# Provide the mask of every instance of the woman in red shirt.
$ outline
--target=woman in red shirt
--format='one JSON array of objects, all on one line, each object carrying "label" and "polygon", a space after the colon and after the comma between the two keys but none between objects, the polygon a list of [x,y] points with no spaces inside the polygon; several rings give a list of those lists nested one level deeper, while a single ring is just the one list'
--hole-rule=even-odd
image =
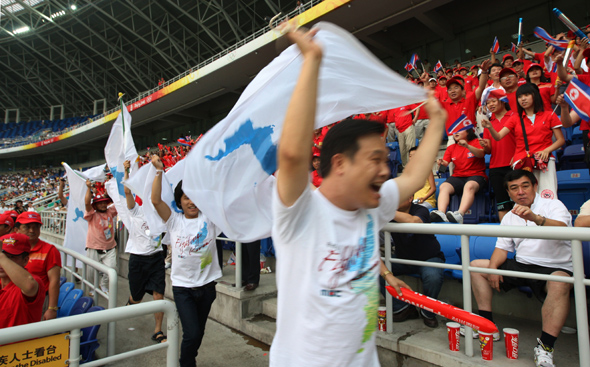
[{"label": "woman in red shirt", "polygon": [[[447,166],[451,163],[454,163],[454,170],[452,176],[448,178],[445,182],[441,184],[438,199],[438,209],[431,212],[430,214],[432,222],[450,222],[462,224],[464,215],[473,203],[476,193],[485,187],[487,180],[485,173],[485,165],[484,152],[473,129],[473,125],[469,124],[472,126],[467,129],[453,134],[456,144],[450,145],[445,152],[444,157],[438,160],[439,165]],[[459,210],[453,212],[449,211],[445,213],[449,204],[451,195],[454,194],[461,197]]]},{"label": "woman in red shirt", "polygon": [[531,63],[527,68],[525,73],[527,82],[537,85],[543,102],[543,106],[545,111],[552,111],[552,104],[554,104],[557,96],[554,85],[550,81],[550,80],[543,75],[543,69],[540,65],[536,63]]},{"label": "woman in red shirt", "polygon": [[[519,87],[516,92],[518,107],[517,114],[513,115],[499,132],[491,125],[485,126],[497,142],[513,131],[516,141],[516,147],[512,164],[513,168],[529,170],[534,173],[538,181],[538,193],[545,198],[556,198],[557,184],[555,161],[550,153],[564,145],[565,141],[561,128],[562,124],[558,118],[551,110],[545,112],[543,102],[537,86],[530,82]],[[527,157],[534,157],[536,162],[535,167],[530,167],[527,161]],[[523,124],[525,128],[529,149],[526,149],[523,131]]]}]

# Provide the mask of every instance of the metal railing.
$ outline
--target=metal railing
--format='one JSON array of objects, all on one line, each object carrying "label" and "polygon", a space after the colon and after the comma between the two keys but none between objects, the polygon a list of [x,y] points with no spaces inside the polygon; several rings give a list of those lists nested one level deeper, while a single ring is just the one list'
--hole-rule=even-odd
[{"label": "metal railing", "polygon": [[[391,271],[391,263],[397,263],[418,266],[425,266],[458,270],[462,270],[463,280],[463,309],[472,313],[471,272],[550,281],[573,283],[578,334],[578,345],[580,366],[586,366],[590,358],[590,343],[585,286],[590,286],[590,279],[585,279],[583,263],[582,241],[590,241],[590,232],[587,228],[496,226],[464,225],[424,224],[405,224],[389,223],[382,229],[385,233],[385,264]],[[469,236],[499,237],[560,240],[570,239],[571,243],[573,270],[573,277],[568,277],[475,267],[470,266],[469,241]],[[422,234],[434,234],[457,235],[461,236],[461,265],[457,265],[392,258],[391,241],[390,232]],[[391,297],[386,297],[387,319],[387,330],[393,330],[393,323],[390,316],[393,311]],[[474,355],[472,343],[466,343],[465,354],[470,357]],[[465,328],[467,341],[472,339],[472,328]]]},{"label": "metal railing", "polygon": [[179,321],[175,304],[169,301],[157,300],[118,308],[94,312],[90,314],[84,314],[13,327],[0,330],[0,345],[41,337],[63,332],[69,331],[70,347],[69,359],[64,363],[71,367],[78,367],[80,363],[80,341],[82,328],[104,323],[113,324],[118,321],[140,316],[162,312],[166,315],[167,331],[167,341],[159,344],[145,347],[114,355],[114,353],[105,358],[83,364],[87,367],[101,366],[157,350],[167,348],[166,367],[174,367],[178,365],[179,347]]},{"label": "metal railing", "polygon": [[220,240],[231,241],[235,243],[235,287],[240,289],[242,282],[242,267],[243,265],[241,260],[242,256],[242,243],[231,239],[226,237],[216,237],[216,240]]},{"label": "metal railing", "polygon": [[66,218],[68,212],[62,211],[41,211],[39,213],[41,217],[42,224],[41,231],[47,232],[61,237],[65,236]]}]

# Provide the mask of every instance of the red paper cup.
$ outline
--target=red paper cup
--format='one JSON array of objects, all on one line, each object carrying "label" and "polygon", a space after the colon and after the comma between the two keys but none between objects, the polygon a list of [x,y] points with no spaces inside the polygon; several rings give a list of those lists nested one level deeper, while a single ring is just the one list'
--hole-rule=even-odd
[{"label": "red paper cup", "polygon": [[519,337],[519,331],[515,329],[511,328],[504,328],[503,331],[505,343],[506,351],[506,355],[508,359],[518,359]]},{"label": "red paper cup", "polygon": [[379,331],[387,331],[386,320],[386,307],[379,307],[378,310],[378,325]]},{"label": "red paper cup", "polygon": [[449,343],[449,347],[451,351],[459,351],[460,349],[460,324],[455,322],[446,322],[448,337]]},{"label": "red paper cup", "polygon": [[492,333],[488,333],[482,332],[480,330],[479,335],[480,347],[482,355],[482,359],[485,360],[492,360],[493,358],[493,344],[494,342]]}]

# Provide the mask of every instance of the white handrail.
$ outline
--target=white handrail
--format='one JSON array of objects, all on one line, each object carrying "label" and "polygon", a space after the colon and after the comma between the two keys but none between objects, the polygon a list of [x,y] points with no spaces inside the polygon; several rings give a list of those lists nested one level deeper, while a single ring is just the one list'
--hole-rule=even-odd
[{"label": "white handrail", "polygon": [[[490,226],[474,225],[419,224],[399,223],[389,223],[384,226],[385,236],[385,251],[386,265],[391,271],[391,263],[405,263],[418,266],[442,267],[455,269],[461,267],[463,278],[463,308],[467,311],[472,312],[472,305],[471,272],[475,272],[515,277],[573,283],[578,334],[579,359],[581,367],[586,366],[590,358],[590,344],[585,285],[590,285],[590,280],[585,280],[584,275],[582,246],[581,241],[590,241],[590,231],[585,228],[557,227]],[[469,243],[469,236],[524,238],[563,240],[567,239],[571,240],[573,271],[573,277],[563,277],[534,273],[530,273],[474,267],[470,266]],[[461,252],[462,266],[455,265],[435,264],[424,261],[413,261],[391,258],[391,239],[390,232],[422,234],[436,234],[457,235],[461,236]],[[393,311],[391,297],[386,297],[387,317],[387,330],[392,330],[393,326],[390,316]],[[473,357],[473,343],[466,343],[465,354]],[[466,340],[470,340],[472,336],[472,328],[466,328]]]},{"label": "white handrail", "polygon": [[0,345],[36,338],[63,332],[70,331],[70,357],[65,363],[71,367],[78,367],[80,359],[79,355],[80,329],[94,325],[106,323],[113,324],[118,321],[159,312],[164,312],[167,322],[167,341],[162,343],[115,355],[84,364],[89,367],[103,365],[163,348],[167,348],[167,367],[178,366],[179,340],[179,321],[175,303],[164,300],[158,300],[117,308],[94,312],[90,314],[83,314],[34,323],[0,330]]}]

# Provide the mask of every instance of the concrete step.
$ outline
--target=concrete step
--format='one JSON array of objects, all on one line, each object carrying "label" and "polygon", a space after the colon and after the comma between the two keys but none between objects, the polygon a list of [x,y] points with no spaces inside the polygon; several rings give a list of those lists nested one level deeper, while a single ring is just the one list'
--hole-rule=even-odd
[{"label": "concrete step", "polygon": [[267,316],[271,318],[276,319],[277,317],[277,298],[269,298],[271,299],[264,300],[262,303],[262,313]]},{"label": "concrete step", "polygon": [[240,331],[245,334],[259,341],[268,345],[271,345],[273,339],[276,332],[276,320],[272,318],[265,315],[260,314],[253,317],[249,319],[242,320],[242,327]]}]

